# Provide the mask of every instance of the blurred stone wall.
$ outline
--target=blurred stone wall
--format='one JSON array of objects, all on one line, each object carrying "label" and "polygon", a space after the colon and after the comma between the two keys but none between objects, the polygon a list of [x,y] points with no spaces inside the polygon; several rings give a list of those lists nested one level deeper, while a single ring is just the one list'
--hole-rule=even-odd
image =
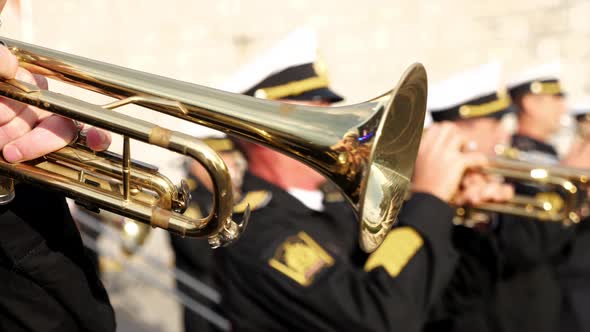
[{"label": "blurred stone wall", "polygon": [[[28,0],[32,5],[33,30],[27,37],[42,45],[118,64],[207,85],[219,84],[242,64],[301,24],[308,24],[318,31],[322,53],[327,61],[334,86],[353,102],[366,99],[390,88],[409,63],[420,61],[426,65],[432,83],[462,68],[494,60],[504,61],[509,72],[521,66],[560,58],[566,64],[565,81],[573,94],[590,93],[590,0],[500,0],[492,1],[444,0],[385,1],[299,0],[272,1],[268,0],[223,0],[211,1],[179,0],[164,1],[150,0],[86,0],[36,1]],[[19,31],[6,20],[3,31],[18,36]]]},{"label": "blurred stone wall", "polygon": [[[260,0],[167,0],[75,0],[43,1],[21,0],[19,10],[15,0],[11,0],[2,17],[1,34],[64,51],[120,65],[205,85],[215,86],[221,83],[242,65],[300,25],[306,24],[318,30],[322,55],[326,59],[335,90],[346,96],[349,102],[363,101],[390,89],[408,65],[417,61],[426,64],[431,84],[456,71],[490,61],[504,61],[508,74],[527,64],[561,59],[564,64],[564,79],[566,87],[574,97],[590,92],[590,0],[498,0],[494,1],[468,0],[420,0],[406,1],[286,0],[282,1]],[[180,331],[179,310],[172,299],[157,291],[146,291],[147,285],[128,276],[107,282],[123,330]],[[156,231],[144,250],[170,264],[172,256],[167,248],[167,237]],[[138,153],[149,161],[165,159],[158,153],[151,153],[146,149]],[[138,110],[133,111],[140,116],[163,121],[161,117]],[[171,286],[173,281],[162,274],[161,279]],[[53,85],[56,90],[71,91],[59,85]],[[172,163],[169,167],[178,169],[178,163]]]}]

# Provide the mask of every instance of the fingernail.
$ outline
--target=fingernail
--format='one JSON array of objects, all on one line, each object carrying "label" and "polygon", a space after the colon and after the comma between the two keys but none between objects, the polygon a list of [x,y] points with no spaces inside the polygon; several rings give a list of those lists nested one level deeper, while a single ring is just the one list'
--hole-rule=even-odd
[{"label": "fingernail", "polygon": [[107,138],[105,132],[101,130],[97,130],[97,133],[99,137],[101,143],[104,143]]},{"label": "fingernail", "polygon": [[98,130],[97,132],[99,137],[100,143],[100,147],[104,149],[108,147],[109,145],[108,137],[107,136],[105,132],[101,130]]},{"label": "fingernail", "polygon": [[4,147],[4,149],[3,153],[4,157],[8,162],[13,163],[21,161],[23,158],[23,156],[21,152],[16,146],[12,145],[8,145]]},{"label": "fingernail", "polygon": [[107,134],[103,131],[99,129],[94,129],[94,134],[95,132],[94,138],[92,141],[92,146],[88,146],[92,149],[96,151],[102,151],[107,149],[110,145],[110,140]]}]

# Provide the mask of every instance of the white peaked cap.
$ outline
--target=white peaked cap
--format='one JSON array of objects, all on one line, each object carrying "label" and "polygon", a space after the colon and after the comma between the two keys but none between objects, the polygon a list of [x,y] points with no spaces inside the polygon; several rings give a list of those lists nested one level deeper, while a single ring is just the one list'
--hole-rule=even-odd
[{"label": "white peaked cap", "polygon": [[576,115],[589,114],[590,112],[590,95],[589,95],[576,99],[574,99],[570,104],[570,114],[576,116]]},{"label": "white peaked cap", "polygon": [[463,71],[452,76],[429,87],[429,91],[427,107],[432,113],[438,110],[442,110],[497,92],[501,85],[501,65],[498,63],[490,63]]},{"label": "white peaked cap", "polygon": [[228,80],[216,88],[226,91],[237,93],[242,93],[253,87],[267,77],[290,67],[315,62],[317,57],[318,42],[316,32],[308,27],[301,27],[291,33],[268,50],[256,57],[254,61],[244,66],[234,75]]},{"label": "white peaked cap", "polygon": [[[317,50],[318,46],[317,37],[315,31],[308,27],[300,27],[288,35],[262,54],[258,55],[254,60],[244,66],[235,74],[223,83],[214,88],[234,93],[242,93],[253,87],[260,82],[272,74],[280,72],[290,67],[315,62],[317,58]],[[223,137],[227,135],[219,131],[199,126],[191,125],[189,131],[193,136],[202,137]]]},{"label": "white peaked cap", "polygon": [[561,65],[559,61],[553,61],[555,62],[547,63],[527,68],[518,73],[510,77],[507,83],[509,89],[516,86],[529,82],[555,79],[559,79],[561,75]]}]

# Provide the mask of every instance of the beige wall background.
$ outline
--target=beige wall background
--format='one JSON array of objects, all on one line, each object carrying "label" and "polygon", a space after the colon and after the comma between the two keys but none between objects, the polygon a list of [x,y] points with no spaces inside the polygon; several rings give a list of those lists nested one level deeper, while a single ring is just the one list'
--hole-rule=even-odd
[{"label": "beige wall background", "polygon": [[[314,27],[318,33],[322,55],[327,62],[334,89],[347,97],[349,102],[358,102],[375,96],[393,87],[406,67],[413,62],[422,62],[427,68],[431,84],[456,71],[490,61],[503,61],[508,75],[524,66],[560,59],[564,65],[563,81],[573,98],[590,93],[590,0],[424,0],[402,1],[369,0],[363,1],[335,0],[215,0],[60,0],[11,0],[2,17],[1,34],[67,52],[204,85],[214,86],[221,83],[241,66],[294,29],[304,24]],[[123,331],[180,331],[180,315],[176,302],[151,286],[124,273],[106,273],[105,278]],[[154,232],[143,250],[169,264],[172,260],[164,233]],[[172,278],[153,270],[151,275],[172,286]],[[162,155],[142,152],[148,158],[164,159]],[[135,257],[127,263],[140,265],[141,257]],[[162,119],[151,114],[151,119]],[[57,89],[68,90],[58,85]]]},{"label": "beige wall background", "polygon": [[[508,73],[525,65],[559,59],[565,64],[564,79],[573,95],[590,92],[590,0],[499,0],[495,1],[467,0],[362,1],[318,0],[224,0],[210,1],[168,0],[68,0],[56,1],[28,0],[21,3],[29,3],[32,26],[23,38],[45,46],[205,85],[217,85],[255,55],[300,25],[308,24],[317,30],[323,55],[328,63],[333,85],[353,102],[369,98],[390,88],[408,65],[417,61],[425,63],[432,83],[462,68],[494,60],[504,61]],[[23,31],[6,18],[2,33],[17,36]]]}]

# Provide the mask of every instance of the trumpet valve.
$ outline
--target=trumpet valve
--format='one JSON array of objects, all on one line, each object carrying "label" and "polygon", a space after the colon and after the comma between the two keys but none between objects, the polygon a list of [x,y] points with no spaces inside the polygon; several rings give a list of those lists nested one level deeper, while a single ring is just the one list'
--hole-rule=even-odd
[{"label": "trumpet valve", "polygon": [[250,206],[248,205],[245,210],[243,214],[243,218],[241,222],[237,223],[230,219],[223,228],[222,231],[213,236],[208,239],[211,247],[213,249],[226,246],[230,244],[239,238],[246,228],[249,221],[250,215]]},{"label": "trumpet valve", "polygon": [[187,182],[183,179],[181,182],[177,198],[175,199],[173,203],[173,207],[174,211],[175,211],[182,214],[185,212],[188,207],[191,197],[190,188]]}]

